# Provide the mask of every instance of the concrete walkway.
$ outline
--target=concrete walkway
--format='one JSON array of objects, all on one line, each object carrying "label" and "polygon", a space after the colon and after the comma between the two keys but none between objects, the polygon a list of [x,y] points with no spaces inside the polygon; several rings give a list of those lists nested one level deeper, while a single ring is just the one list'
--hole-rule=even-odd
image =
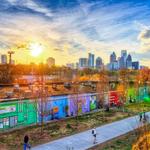
[{"label": "concrete walkway", "polygon": [[[34,150],[85,150],[94,146],[93,142],[93,138],[91,130],[86,130],[88,131],[83,132],[70,136],[60,139],[50,142],[46,144],[40,145],[33,148],[31,149]],[[129,132],[139,127],[139,125],[143,125],[139,122],[139,117],[137,116],[133,116],[135,117],[131,117],[118,121],[108,124],[96,128],[97,134],[97,144],[100,144],[107,141],[124,134]],[[146,113],[149,117],[150,118],[150,113]]]}]

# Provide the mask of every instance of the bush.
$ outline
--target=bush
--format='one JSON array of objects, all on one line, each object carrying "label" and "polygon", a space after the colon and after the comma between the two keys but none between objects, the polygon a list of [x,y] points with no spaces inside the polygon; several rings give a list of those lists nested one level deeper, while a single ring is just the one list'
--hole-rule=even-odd
[{"label": "bush", "polygon": [[66,127],[67,129],[71,129],[73,127],[69,124],[67,124]]}]

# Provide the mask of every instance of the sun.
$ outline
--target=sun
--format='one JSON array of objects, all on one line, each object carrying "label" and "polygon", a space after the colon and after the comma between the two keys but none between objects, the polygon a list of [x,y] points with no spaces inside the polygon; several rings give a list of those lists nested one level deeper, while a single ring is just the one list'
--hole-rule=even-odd
[{"label": "sun", "polygon": [[31,43],[29,47],[30,51],[31,51],[31,55],[35,57],[40,55],[41,54],[43,49],[41,44],[37,43]]}]

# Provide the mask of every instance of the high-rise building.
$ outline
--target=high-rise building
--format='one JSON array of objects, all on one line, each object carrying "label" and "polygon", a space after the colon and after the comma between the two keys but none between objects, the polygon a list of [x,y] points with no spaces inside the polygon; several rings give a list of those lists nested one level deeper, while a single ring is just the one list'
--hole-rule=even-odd
[{"label": "high-rise building", "polygon": [[132,69],[132,58],[130,54],[127,56],[126,62],[126,66],[128,69]]},{"label": "high-rise building", "polygon": [[136,62],[132,62],[132,69],[137,70],[139,69],[139,62],[137,60]]},{"label": "high-rise building", "polygon": [[124,69],[126,65],[125,66],[124,57],[122,56],[118,58],[118,65],[119,69]]},{"label": "high-rise building", "polygon": [[109,70],[117,70],[118,68],[118,61],[116,59],[116,55],[114,51],[110,56],[110,59]]},{"label": "high-rise building", "polygon": [[88,67],[90,68],[94,68],[94,54],[90,53],[88,55]]},{"label": "high-rise building", "polygon": [[55,65],[55,59],[53,57],[49,57],[47,60],[47,63],[49,67],[51,67]]},{"label": "high-rise building", "polygon": [[116,55],[114,51],[110,56],[110,63],[117,61],[116,60]]},{"label": "high-rise building", "polygon": [[7,55],[3,54],[2,56],[1,54],[1,64],[7,64]]},{"label": "high-rise building", "polygon": [[81,69],[89,67],[88,66],[88,59],[86,58],[80,58],[79,61],[79,68]]},{"label": "high-rise building", "polygon": [[101,68],[103,64],[102,59],[103,58],[97,57],[96,60],[96,68],[99,69]]},{"label": "high-rise building", "polygon": [[121,50],[121,57],[127,57],[127,50]]},{"label": "high-rise building", "polygon": [[127,50],[121,50],[121,54],[122,60],[121,58],[123,65],[122,63],[124,69],[125,67],[126,69],[126,64],[127,54]]}]

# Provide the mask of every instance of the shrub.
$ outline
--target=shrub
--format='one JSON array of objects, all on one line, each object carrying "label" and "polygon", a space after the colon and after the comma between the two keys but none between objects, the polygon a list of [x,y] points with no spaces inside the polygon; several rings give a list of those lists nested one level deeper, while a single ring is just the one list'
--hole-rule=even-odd
[{"label": "shrub", "polygon": [[67,123],[66,128],[71,129],[72,128],[70,124],[68,124]]}]

